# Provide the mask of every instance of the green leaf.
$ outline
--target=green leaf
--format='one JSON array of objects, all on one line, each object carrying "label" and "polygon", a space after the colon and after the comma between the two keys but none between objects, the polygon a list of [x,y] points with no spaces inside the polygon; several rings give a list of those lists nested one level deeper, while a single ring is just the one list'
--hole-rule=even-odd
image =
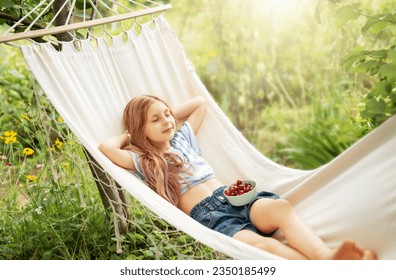
[{"label": "green leaf", "polygon": [[370,99],[366,101],[366,110],[368,114],[373,115],[377,115],[384,114],[386,109],[386,104],[384,100],[380,99],[378,100],[374,99]]},{"label": "green leaf", "polygon": [[385,77],[390,78],[396,77],[396,64],[384,64],[379,70],[380,74]]},{"label": "green leaf", "polygon": [[391,86],[390,82],[387,82],[384,81],[377,83],[374,87],[368,94],[369,99],[374,98],[383,97],[387,97],[391,91]]},{"label": "green leaf", "polygon": [[0,34],[2,34],[8,30],[10,26],[8,24],[4,23],[0,25]]},{"label": "green leaf", "polygon": [[353,4],[342,7],[336,11],[336,23],[338,27],[342,27],[343,26],[349,21],[357,19],[359,17],[358,8],[361,5],[357,3],[355,3]]},{"label": "green leaf", "polygon": [[396,63],[396,50],[390,50],[388,51],[388,55],[387,57],[390,62]]},{"label": "green leaf", "polygon": [[[391,93],[390,96],[391,102],[394,104],[396,104],[396,93]],[[396,106],[395,105],[394,110],[396,110]]]},{"label": "green leaf", "polygon": [[370,72],[371,74],[375,74],[379,71],[378,70],[383,63],[375,61],[376,60],[370,60],[363,62],[356,65],[353,69],[356,73],[365,73]]},{"label": "green leaf", "polygon": [[346,70],[350,69],[355,62],[358,61],[365,59],[367,51],[364,51],[363,48],[359,47],[352,49],[344,58],[342,64],[345,70],[346,68]]},{"label": "green leaf", "polygon": [[383,20],[383,18],[381,15],[377,15],[380,17],[373,18],[369,18],[366,23],[363,27],[361,31],[363,33],[364,33],[371,29],[374,33],[378,33],[384,29],[388,24],[389,22]]},{"label": "green leaf", "polygon": [[4,11],[3,10],[11,7],[16,3],[11,2],[13,1],[7,0],[2,0],[1,2],[1,6],[0,10]]},{"label": "green leaf", "polygon": [[367,51],[367,53],[366,54],[371,57],[377,59],[385,59],[388,55],[388,50],[374,50],[372,51]]},{"label": "green leaf", "polygon": [[143,253],[146,257],[153,257],[154,255],[154,253],[152,251],[148,250],[144,250]]},{"label": "green leaf", "polygon": [[85,7],[86,11],[87,9],[91,9],[92,7],[91,3],[93,2],[81,0],[77,0],[75,4],[75,5],[78,9],[83,10]]}]

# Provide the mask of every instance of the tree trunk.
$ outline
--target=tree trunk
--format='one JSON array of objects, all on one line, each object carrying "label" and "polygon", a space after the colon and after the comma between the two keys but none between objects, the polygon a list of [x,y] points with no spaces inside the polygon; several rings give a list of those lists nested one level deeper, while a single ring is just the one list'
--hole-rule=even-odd
[{"label": "tree trunk", "polygon": [[[72,17],[71,16],[69,22],[67,22],[67,21],[71,8],[70,2],[65,3],[64,5],[65,0],[55,0],[53,4],[54,15],[58,13],[59,10],[60,12],[58,15],[55,20],[55,24],[56,26],[60,26],[65,25],[71,23],[72,19]],[[58,40],[60,41],[64,41],[68,42],[73,40],[73,36],[70,32],[66,32],[64,33],[60,33],[55,35]]]},{"label": "tree trunk", "polygon": [[125,197],[124,192],[122,187],[117,183],[106,173],[103,170],[91,154],[84,148],[85,154],[88,160],[89,166],[94,178],[104,206],[107,211],[113,210],[114,216],[114,222],[117,229],[120,234],[127,234],[129,227],[128,216],[128,211]]}]

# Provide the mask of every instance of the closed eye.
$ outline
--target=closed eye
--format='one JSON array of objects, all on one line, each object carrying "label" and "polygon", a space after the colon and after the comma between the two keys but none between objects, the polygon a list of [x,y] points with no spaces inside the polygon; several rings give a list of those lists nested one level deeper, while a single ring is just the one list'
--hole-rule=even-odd
[{"label": "closed eye", "polygon": [[161,118],[165,117],[168,118],[172,116],[169,109],[167,109],[161,114],[156,114],[152,117],[155,117],[150,121],[155,122],[159,121]]}]

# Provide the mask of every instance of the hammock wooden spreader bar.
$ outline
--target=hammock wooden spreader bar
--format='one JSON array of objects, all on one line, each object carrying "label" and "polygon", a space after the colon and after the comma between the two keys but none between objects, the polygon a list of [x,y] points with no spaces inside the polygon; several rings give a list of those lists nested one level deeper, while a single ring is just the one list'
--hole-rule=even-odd
[{"label": "hammock wooden spreader bar", "polygon": [[0,43],[4,43],[19,40],[39,37],[67,32],[95,26],[102,25],[114,22],[126,20],[165,11],[171,8],[173,6],[170,4],[166,4],[158,7],[148,8],[143,10],[126,13],[99,19],[90,20],[90,21],[74,23],[66,25],[53,27],[48,29],[35,30],[7,35],[0,35]]}]

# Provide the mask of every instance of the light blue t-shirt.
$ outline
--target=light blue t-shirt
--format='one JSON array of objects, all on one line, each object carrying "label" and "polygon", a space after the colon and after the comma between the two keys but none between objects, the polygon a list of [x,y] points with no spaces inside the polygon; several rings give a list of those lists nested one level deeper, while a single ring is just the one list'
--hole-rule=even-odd
[{"label": "light blue t-shirt", "polygon": [[[170,143],[171,147],[167,151],[180,155],[188,163],[186,166],[191,173],[191,174],[182,173],[182,175],[186,180],[191,188],[209,179],[214,177],[214,172],[210,165],[200,156],[201,150],[199,146],[195,135],[191,125],[186,121],[179,130],[175,134]],[[136,169],[135,175],[144,181],[144,176],[141,167],[140,155],[131,151],[132,159]],[[188,189],[188,185],[181,181],[182,187],[181,193],[183,194]]]}]

